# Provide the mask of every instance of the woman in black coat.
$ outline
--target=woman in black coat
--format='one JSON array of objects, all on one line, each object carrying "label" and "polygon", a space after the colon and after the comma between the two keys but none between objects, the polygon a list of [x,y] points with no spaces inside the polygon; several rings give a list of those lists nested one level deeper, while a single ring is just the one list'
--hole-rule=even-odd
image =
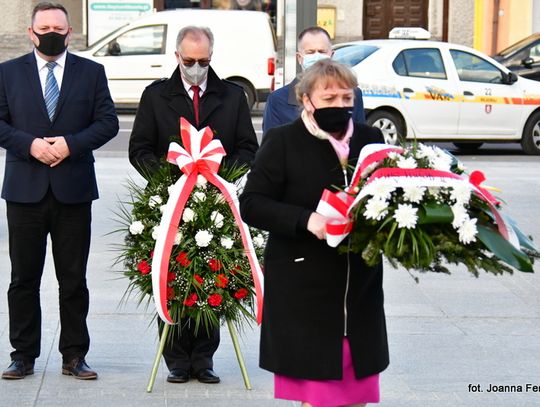
[{"label": "woman in black coat", "polygon": [[383,138],[379,129],[352,122],[350,118],[354,97],[353,90],[357,85],[355,76],[348,68],[334,61],[324,59],[305,72],[297,87],[297,96],[304,109],[300,118],[291,124],[271,129],[263,140],[240,200],[242,218],[250,225],[270,232],[264,259],[265,293],[260,348],[260,367],[275,373],[275,397],[301,401],[303,406],[330,407],[379,401],[378,373],[384,370],[389,363],[382,288],[382,267],[366,267],[359,254],[340,254],[337,249],[327,245],[325,238],[326,218],[315,211],[324,189],[344,188],[349,181],[361,148],[368,143],[383,143]]}]

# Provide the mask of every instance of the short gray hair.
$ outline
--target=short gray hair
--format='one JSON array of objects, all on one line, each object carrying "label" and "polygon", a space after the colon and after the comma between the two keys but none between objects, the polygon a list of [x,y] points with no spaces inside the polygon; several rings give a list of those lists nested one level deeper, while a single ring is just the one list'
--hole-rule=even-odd
[{"label": "short gray hair", "polygon": [[212,31],[208,27],[190,26],[186,26],[180,30],[177,36],[176,43],[176,49],[178,50],[180,47],[180,45],[184,38],[189,35],[193,36],[200,39],[200,36],[204,36],[208,38],[210,45],[210,54],[213,50],[214,41],[214,37]]}]

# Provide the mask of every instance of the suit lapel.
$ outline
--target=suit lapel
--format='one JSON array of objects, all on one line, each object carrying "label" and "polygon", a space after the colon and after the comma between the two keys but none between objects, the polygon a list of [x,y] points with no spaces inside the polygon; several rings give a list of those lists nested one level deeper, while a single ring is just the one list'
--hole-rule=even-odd
[{"label": "suit lapel", "polygon": [[37,66],[36,58],[33,52],[26,55],[25,63],[25,67],[33,98],[40,106],[42,112],[46,120],[50,120],[49,119],[45,103]]}]

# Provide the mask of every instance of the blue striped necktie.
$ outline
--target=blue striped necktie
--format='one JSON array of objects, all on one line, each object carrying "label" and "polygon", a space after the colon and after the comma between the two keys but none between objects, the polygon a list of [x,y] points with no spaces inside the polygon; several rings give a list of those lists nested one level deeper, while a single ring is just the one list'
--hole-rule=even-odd
[{"label": "blue striped necktie", "polygon": [[54,117],[56,109],[59,96],[59,87],[53,72],[54,68],[57,64],[56,62],[49,62],[45,65],[48,69],[45,86],[45,93],[44,97],[47,110],[50,120],[52,121]]}]

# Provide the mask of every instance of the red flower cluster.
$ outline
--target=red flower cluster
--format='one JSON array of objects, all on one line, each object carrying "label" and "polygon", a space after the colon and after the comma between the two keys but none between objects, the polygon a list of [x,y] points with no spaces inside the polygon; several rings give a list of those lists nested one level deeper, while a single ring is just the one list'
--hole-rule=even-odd
[{"label": "red flower cluster", "polygon": [[210,259],[208,262],[208,264],[211,270],[215,272],[220,270],[222,267],[222,263],[220,260],[214,259]]},{"label": "red flower cluster", "polygon": [[138,271],[142,274],[145,275],[149,274],[151,270],[151,266],[150,265],[146,260],[143,260],[139,262],[137,266]]},{"label": "red flower cluster", "polygon": [[197,282],[198,283],[203,286],[204,280],[200,275],[196,274],[195,273],[194,278]]},{"label": "red flower cluster", "polygon": [[175,295],[174,288],[172,287],[167,287],[167,298],[168,300],[172,300],[173,299]]},{"label": "red flower cluster", "polygon": [[229,281],[229,280],[225,274],[218,274],[216,278],[216,280],[215,285],[220,288],[225,288],[227,285]]},{"label": "red flower cluster", "polygon": [[198,298],[197,294],[193,293],[192,292],[183,302],[183,304],[189,307],[192,307],[197,302]]},{"label": "red flower cluster", "polygon": [[167,279],[168,282],[174,281],[176,277],[175,273],[171,272],[168,272]]},{"label": "red flower cluster", "polygon": [[234,297],[239,300],[246,297],[249,293],[247,289],[245,288],[241,288],[234,293]]},{"label": "red flower cluster", "polygon": [[187,253],[182,251],[177,255],[176,260],[181,266],[186,267],[190,265],[191,264],[191,260],[189,260]]},{"label": "red flower cluster", "polygon": [[212,307],[218,307],[222,302],[222,297],[220,294],[214,293],[215,294],[211,294],[208,298],[208,304]]},{"label": "red flower cluster", "polygon": [[231,268],[230,273],[234,275],[238,274],[238,272],[240,272],[242,270],[240,266],[238,265],[236,265],[232,270]]}]

